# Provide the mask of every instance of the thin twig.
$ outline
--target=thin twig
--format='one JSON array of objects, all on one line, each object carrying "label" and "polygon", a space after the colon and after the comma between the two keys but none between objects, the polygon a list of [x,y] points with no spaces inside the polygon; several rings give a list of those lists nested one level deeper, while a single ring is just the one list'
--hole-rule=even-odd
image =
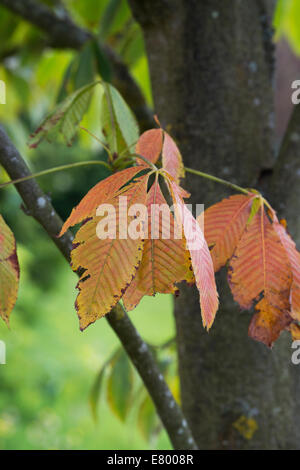
[{"label": "thin twig", "polygon": [[0,189],[12,184],[17,184],[31,179],[36,178],[50,174],[82,166],[96,165],[100,165],[106,167],[107,169],[111,169],[111,168],[106,162],[102,161],[98,161],[90,160],[92,161],[77,162],[70,164],[63,165],[44,170],[41,171],[18,179],[6,182],[7,183],[0,184]]},{"label": "thin twig", "polygon": [[241,192],[248,195],[251,191],[247,189],[241,187],[228,181],[214,176],[200,171],[185,167],[185,171],[202,177],[221,184],[229,187],[239,192]]}]

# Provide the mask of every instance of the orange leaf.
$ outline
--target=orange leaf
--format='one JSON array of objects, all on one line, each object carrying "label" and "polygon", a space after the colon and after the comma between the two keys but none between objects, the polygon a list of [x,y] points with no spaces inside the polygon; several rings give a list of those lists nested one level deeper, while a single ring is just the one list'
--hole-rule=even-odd
[{"label": "orange leaf", "polygon": [[64,224],[60,233],[59,236],[62,236],[70,227],[75,225],[90,217],[95,216],[96,210],[99,205],[105,202],[115,194],[119,189],[140,172],[148,168],[145,164],[144,167],[131,167],[116,173],[101,181],[93,187],[72,211],[69,217]]},{"label": "orange leaf", "polygon": [[167,132],[164,131],[164,140],[162,154],[162,158],[163,168],[174,178],[176,183],[179,183],[179,179],[185,175],[182,157],[178,148],[174,141]]},{"label": "orange leaf", "polygon": [[[204,212],[204,229],[205,237],[209,247],[212,248],[210,252],[213,260],[215,271],[218,271],[231,258],[240,238],[245,230],[248,218],[250,214],[251,205],[254,195],[250,196],[240,195],[235,195],[223,200],[209,208]],[[200,217],[199,215],[198,222]]]},{"label": "orange leaf", "polygon": [[[163,138],[163,133],[162,129],[152,129],[143,133],[140,137],[136,145],[136,153],[143,156],[154,164],[156,163],[159,157],[162,150]],[[137,162],[140,164],[144,164],[143,160],[137,158]]]},{"label": "orange leaf", "polygon": [[[142,257],[142,253],[144,233],[144,226],[141,230],[140,237],[135,239],[129,236],[123,239],[124,227],[127,235],[127,227],[136,219],[135,215],[128,215],[130,207],[134,204],[146,204],[148,176],[144,175],[139,178],[121,193],[127,197],[128,208],[119,204],[119,197],[113,197],[108,201],[115,209],[115,214],[109,214],[106,218],[96,216],[86,222],[79,230],[76,235],[71,256],[73,269],[85,268],[85,270],[80,279],[78,285],[79,292],[76,303],[81,329],[85,329],[87,326],[106,314],[116,305],[133,279]],[[101,240],[97,235],[98,226],[99,222],[103,223],[103,219],[108,228],[109,237]]]},{"label": "orange leaf", "polygon": [[287,329],[290,331],[291,335],[293,340],[300,340],[300,325],[294,322],[292,322]]},{"label": "orange leaf", "polygon": [[[189,254],[185,247],[185,243],[183,239],[175,239],[174,234],[174,226],[175,222],[173,216],[157,182],[152,185],[147,197],[148,223],[148,236],[145,240],[142,260],[137,272],[135,278],[126,291],[123,297],[123,301],[126,309],[131,311],[138,304],[144,295],[154,295],[157,293],[174,293],[176,290],[175,283],[185,280],[189,282],[193,282],[193,275],[190,264]],[[160,217],[160,209],[162,212]]]},{"label": "orange leaf", "polygon": [[19,266],[16,251],[16,245],[14,236],[12,232],[5,222],[0,214],[0,316],[8,325],[10,314],[16,302],[19,282]]},{"label": "orange leaf", "polygon": [[278,236],[264,210],[263,203],[242,235],[230,263],[228,278],[234,298],[242,308],[250,309],[254,302],[259,301],[255,308],[259,313],[255,315],[249,329],[249,334],[256,339],[264,342],[269,345],[276,339],[287,320],[287,313],[289,309],[289,295],[292,279],[290,265],[284,249]]},{"label": "orange leaf", "polygon": [[295,243],[287,232],[285,226],[278,222],[275,212],[273,212],[273,224],[274,228],[278,235],[285,250],[290,263],[293,278],[290,296],[291,311],[290,312],[292,317],[296,320],[300,321],[300,253],[297,251]]},{"label": "orange leaf", "polygon": [[289,326],[292,321],[291,317],[287,311],[283,311],[270,304],[264,297],[256,306],[257,313],[253,316],[250,323],[248,332],[249,336],[258,341],[262,342],[271,348],[273,342],[277,340],[281,332]]},{"label": "orange leaf", "polygon": [[176,217],[183,227],[187,247],[190,253],[192,265],[195,277],[195,281],[200,294],[200,302],[203,325],[208,329],[212,326],[219,304],[217,291],[215,281],[213,263],[209,250],[202,231],[198,223],[184,203],[180,195],[180,188],[174,182],[170,181],[170,186],[173,199],[176,205],[175,212]]}]

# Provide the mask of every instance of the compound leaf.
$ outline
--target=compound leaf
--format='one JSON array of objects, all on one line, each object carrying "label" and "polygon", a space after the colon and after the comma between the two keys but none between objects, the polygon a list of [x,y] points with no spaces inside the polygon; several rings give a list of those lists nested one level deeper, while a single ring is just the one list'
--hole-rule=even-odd
[{"label": "compound leaf", "polygon": [[67,144],[70,145],[81,121],[88,108],[93,89],[100,82],[94,82],[77,90],[58,105],[52,113],[47,116],[35,132],[30,136],[29,145],[32,148],[37,147],[42,140],[46,139],[51,142],[60,133],[64,138]]}]

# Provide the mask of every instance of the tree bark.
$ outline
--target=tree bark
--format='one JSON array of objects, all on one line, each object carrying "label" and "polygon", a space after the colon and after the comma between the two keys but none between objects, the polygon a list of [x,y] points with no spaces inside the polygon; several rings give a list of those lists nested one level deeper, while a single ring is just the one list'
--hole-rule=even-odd
[{"label": "tree bark", "polygon": [[[161,122],[177,138],[186,166],[211,173],[247,187],[257,186],[261,181],[262,170],[274,165],[273,54],[271,20],[273,1],[207,0],[130,0],[133,13],[143,28],[151,73],[155,109]],[[199,447],[203,449],[277,449],[300,448],[299,389],[300,383],[296,368],[291,363],[290,338],[284,332],[272,350],[248,338],[247,331],[251,316],[250,312],[240,312],[229,291],[224,273],[217,276],[221,306],[212,329],[208,334],[202,326],[197,290],[182,285],[180,297],[175,302],[175,309],[183,409]],[[192,203],[203,203],[208,207],[230,193],[223,188],[188,174],[182,186],[192,192]],[[246,418],[250,431],[257,429],[252,435],[237,429],[237,421]],[[267,193],[271,186],[264,186]],[[275,203],[280,200],[274,196]]]}]

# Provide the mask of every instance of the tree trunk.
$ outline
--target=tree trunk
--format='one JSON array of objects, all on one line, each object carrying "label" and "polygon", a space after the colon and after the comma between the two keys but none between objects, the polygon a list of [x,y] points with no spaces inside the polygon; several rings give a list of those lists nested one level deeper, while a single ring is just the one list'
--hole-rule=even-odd
[{"label": "tree trunk", "polygon": [[[258,186],[262,170],[273,164],[273,53],[270,24],[272,13],[272,1],[262,0],[245,1],[235,0],[130,0],[133,13],[143,28],[151,73],[155,110],[161,122],[178,141],[186,166],[214,174],[247,187]],[[250,312],[241,312],[233,301],[226,282],[225,273],[217,276],[221,307],[211,330],[208,334],[202,326],[197,290],[183,285],[175,306],[182,399],[183,408],[199,447],[203,449],[277,449],[300,448],[300,421],[299,417],[300,383],[296,367],[291,364],[290,338],[284,332],[272,350],[248,338],[247,331],[251,316]],[[192,203],[204,203],[206,208],[229,194],[224,188],[188,174],[183,186],[192,192]],[[244,419],[245,429],[239,426]]]}]

